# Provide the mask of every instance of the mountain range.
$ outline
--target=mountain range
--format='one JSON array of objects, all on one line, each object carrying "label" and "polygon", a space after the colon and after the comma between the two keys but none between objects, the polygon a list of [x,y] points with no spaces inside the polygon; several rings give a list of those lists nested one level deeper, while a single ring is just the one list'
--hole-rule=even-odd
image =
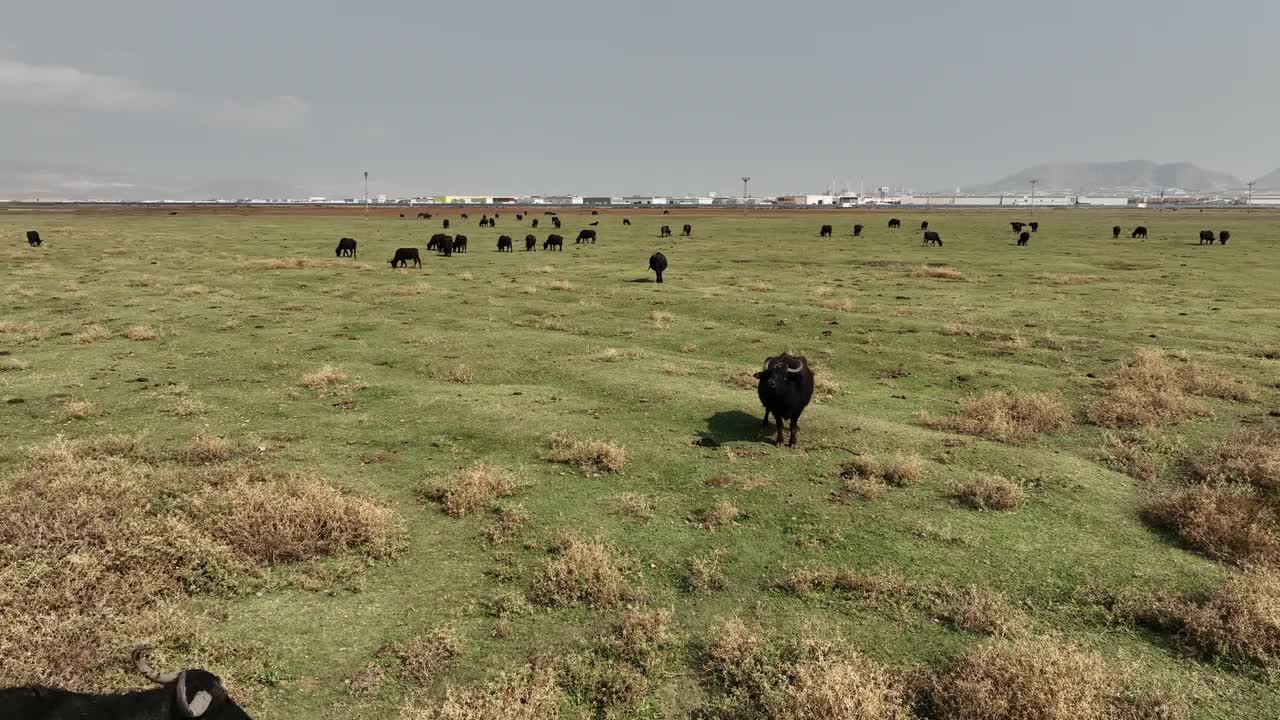
[{"label": "mountain range", "polygon": [[[1201,168],[1187,161],[1161,164],[1144,160],[1130,160],[1111,162],[1048,163],[1034,166],[991,183],[969,189],[974,192],[999,192],[1026,193],[1030,187],[1030,180],[1036,179],[1040,191],[1070,191],[1080,193],[1107,191],[1134,192],[1158,192],[1162,190],[1180,189],[1192,193],[1214,193],[1240,190],[1246,187],[1246,182],[1230,174]],[[1258,179],[1255,190],[1280,189],[1280,169]]]}]

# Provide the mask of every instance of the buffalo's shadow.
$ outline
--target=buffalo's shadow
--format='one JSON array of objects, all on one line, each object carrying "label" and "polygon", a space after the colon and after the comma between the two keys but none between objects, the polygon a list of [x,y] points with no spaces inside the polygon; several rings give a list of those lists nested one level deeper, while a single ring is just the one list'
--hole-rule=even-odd
[{"label": "buffalo's shadow", "polygon": [[701,444],[713,446],[734,441],[757,440],[760,436],[761,420],[762,416],[757,416],[738,410],[716,413],[707,419],[707,429],[699,434]]}]

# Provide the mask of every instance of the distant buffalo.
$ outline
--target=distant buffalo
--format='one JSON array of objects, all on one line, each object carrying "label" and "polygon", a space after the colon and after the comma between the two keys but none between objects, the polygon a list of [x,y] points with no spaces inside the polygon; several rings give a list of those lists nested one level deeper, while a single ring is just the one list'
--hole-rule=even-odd
[{"label": "distant buffalo", "polygon": [[1032,232],[1038,232],[1039,224],[1037,221],[1033,221],[1028,224]]},{"label": "distant buffalo", "polygon": [[435,233],[429,240],[426,246],[427,251],[435,250],[439,250],[442,243],[447,242],[452,246],[452,237],[443,233]]},{"label": "distant buffalo", "polygon": [[683,233],[682,233],[684,237],[690,237],[692,232],[692,228],[691,224],[683,224]]},{"label": "distant buffalo", "polygon": [[899,229],[901,226],[901,222],[898,218],[889,219],[888,226],[889,229]]},{"label": "distant buffalo", "polygon": [[455,236],[453,244],[453,252],[467,252],[467,248],[468,240],[467,236],[459,234]]},{"label": "distant buffalo", "polygon": [[1213,245],[1215,240],[1214,234],[1212,230],[1206,230],[1208,229],[1199,231],[1199,243]]},{"label": "distant buffalo", "polygon": [[1133,231],[1131,235],[1131,239],[1135,239],[1140,237],[1146,239],[1148,235],[1148,229],[1144,226],[1137,226]]},{"label": "distant buffalo", "polygon": [[450,222],[448,218],[444,218],[442,222],[442,227],[445,229],[449,229],[450,225]]},{"label": "distant buffalo", "polygon": [[27,243],[32,247],[38,247],[42,245],[42,240],[38,231],[30,230],[26,232]]},{"label": "distant buffalo", "polygon": [[413,247],[407,248],[398,248],[395,252],[394,258],[390,262],[392,268],[400,267],[403,268],[408,266],[411,261],[415,267],[421,267],[421,262],[418,248]]},{"label": "distant buffalo", "polygon": [[1025,246],[1028,244],[1030,237],[1030,233],[1024,231],[1020,233],[1018,238],[1017,245],[1021,246]]},{"label": "distant buffalo", "polygon": [[539,219],[537,218],[533,218],[531,222],[531,227],[535,229],[538,228],[539,223]]},{"label": "distant buffalo", "polygon": [[928,230],[929,226],[929,225],[928,221],[922,221],[921,225],[920,226],[920,230],[923,231]]},{"label": "distant buffalo", "polygon": [[499,252],[513,252],[513,242],[511,237],[507,235],[500,235],[497,241],[497,248]]},{"label": "distant buffalo", "polygon": [[632,224],[629,218],[623,218],[622,224],[625,226],[629,226]]},{"label": "distant buffalo", "polygon": [[1218,237],[1220,245],[1225,245],[1230,238],[1230,232],[1227,230],[1221,230]]},{"label": "distant buffalo", "polygon": [[1113,234],[1113,239],[1118,239],[1122,231],[1121,226],[1113,226],[1112,230]]},{"label": "distant buffalo", "polygon": [[942,246],[942,240],[939,234],[935,231],[925,231],[923,237],[924,244]]},{"label": "distant buffalo", "polygon": [[357,241],[351,238],[344,237],[340,239],[335,251],[335,257],[350,257],[355,258],[357,249]]},{"label": "distant buffalo", "polygon": [[820,228],[820,237],[829,238],[832,234],[832,226],[829,224],[823,224]]},{"label": "distant buffalo", "polygon": [[563,252],[563,245],[564,241],[562,236],[558,234],[550,234],[544,242],[543,246],[543,250],[547,250],[551,248],[554,248]]},{"label": "distant buffalo", "polygon": [[1022,232],[1023,228],[1025,227],[1025,223],[1016,221],[1011,221],[1010,224],[1011,228],[1014,233],[1018,233]]},{"label": "distant buffalo", "polygon": [[670,227],[667,225],[662,225],[660,228],[660,237],[671,237],[672,233]]},{"label": "distant buffalo", "polygon": [[597,240],[597,234],[595,230],[587,229],[582,229],[577,236],[575,242],[580,244],[590,242],[591,244],[595,244]]},{"label": "distant buffalo", "polygon": [[592,210],[591,213],[593,216],[599,214],[598,211],[594,210]]},{"label": "distant buffalo", "polygon": [[553,216],[552,220],[553,224],[556,229],[560,229],[562,224],[558,216]]},{"label": "distant buffalo", "polygon": [[535,236],[531,234],[527,234],[525,238],[525,251],[536,251],[536,247],[537,243]]},{"label": "distant buffalo", "polygon": [[660,252],[656,252],[649,258],[649,269],[656,273],[656,283],[663,283],[663,273],[668,266],[668,262],[665,256]]},{"label": "distant buffalo", "polygon": [[599,221],[594,221],[590,223],[589,222],[589,226],[595,227],[599,225]]},{"label": "distant buffalo", "polygon": [[853,227],[853,235],[856,237],[860,237],[864,228],[863,224],[855,224]]}]

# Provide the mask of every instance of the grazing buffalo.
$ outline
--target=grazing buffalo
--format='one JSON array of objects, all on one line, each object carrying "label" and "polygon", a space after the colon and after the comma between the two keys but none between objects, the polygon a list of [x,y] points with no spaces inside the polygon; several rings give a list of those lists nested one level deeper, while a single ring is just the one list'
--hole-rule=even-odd
[{"label": "grazing buffalo", "polygon": [[1039,224],[1037,221],[1033,221],[1028,224],[1032,232],[1038,232]]},{"label": "grazing buffalo", "polygon": [[670,211],[664,209],[662,214],[666,215],[670,214]]},{"label": "grazing buffalo", "polygon": [[820,237],[828,238],[831,237],[833,230],[831,224],[823,224],[820,229]]},{"label": "grazing buffalo", "polygon": [[450,223],[448,218],[444,218],[446,219],[443,219],[442,224],[443,229],[449,229]]},{"label": "grazing buffalo", "polygon": [[663,273],[668,266],[668,262],[665,256],[660,252],[655,252],[649,259],[649,269],[656,273],[656,283],[663,283]]},{"label": "grazing buffalo", "polygon": [[552,211],[548,210],[550,211],[544,211],[544,215],[548,216],[552,216],[556,215],[556,212]]},{"label": "grazing buffalo", "polygon": [[576,243],[583,243],[590,242],[591,244],[595,244],[597,240],[597,234],[596,230],[584,229],[579,232],[576,238]]},{"label": "grazing buffalo", "polygon": [[398,248],[395,252],[394,258],[390,262],[392,268],[400,267],[402,268],[407,267],[409,262],[413,263],[415,267],[421,267],[421,262],[419,252],[416,247],[411,247],[407,248]]},{"label": "grazing buffalo", "polygon": [[32,247],[38,247],[42,245],[42,240],[38,231],[30,230],[26,232],[27,243]]},{"label": "grazing buffalo", "polygon": [[790,420],[790,432],[789,447],[795,447],[797,441],[798,419],[812,398],[814,386],[814,375],[805,358],[801,356],[792,356],[784,352],[781,356],[769,357],[765,362],[763,370],[753,376],[759,380],[757,391],[765,410],[762,431],[769,427],[769,415],[773,413],[777,428],[776,445],[782,446],[783,420]]},{"label": "grazing buffalo", "polygon": [[452,248],[453,252],[467,252],[467,246],[468,240],[467,236],[459,234],[455,236]]},{"label": "grazing buffalo", "polygon": [[1230,232],[1227,230],[1223,230],[1219,232],[1218,238],[1221,245],[1225,245],[1230,238]]},{"label": "grazing buffalo", "polygon": [[543,250],[547,250],[551,248],[554,248],[563,252],[563,245],[564,241],[562,236],[558,234],[549,234],[543,245]]},{"label": "grazing buffalo", "polygon": [[538,228],[539,223],[539,219],[537,218],[533,218],[531,222],[531,227],[535,229]]},{"label": "grazing buffalo", "polygon": [[935,231],[925,231],[923,235],[923,243],[927,245],[933,245],[942,246],[942,240],[939,234]]},{"label": "grazing buffalo", "polygon": [[553,225],[555,229],[560,229],[562,224],[558,216],[553,216],[552,219]]},{"label": "grazing buffalo", "polygon": [[1017,245],[1021,246],[1025,246],[1028,244],[1030,237],[1030,233],[1023,230],[1019,235],[1017,242]]},{"label": "grazing buffalo", "polygon": [[623,218],[622,224],[625,226],[629,226],[632,224],[629,218]]},{"label": "grazing buffalo", "polygon": [[515,219],[518,221],[522,221],[524,217],[524,215],[520,213],[515,214]]},{"label": "grazing buffalo", "polygon": [[463,213],[459,216],[463,219],[469,219],[469,217],[467,213]]},{"label": "grazing buffalo", "polygon": [[535,236],[531,234],[527,234],[525,238],[525,251],[536,251],[536,247],[537,243]]},{"label": "grazing buffalo", "polygon": [[429,240],[426,246],[427,251],[439,249],[442,243],[447,242],[452,246],[452,237],[443,233],[435,233]]},{"label": "grazing buffalo", "polygon": [[1122,231],[1121,226],[1113,226],[1112,230],[1113,234],[1113,239],[1118,239]]},{"label": "grazing buffalo", "polygon": [[855,224],[853,227],[853,235],[856,237],[860,237],[864,228],[863,224]]},{"label": "grazing buffalo", "polygon": [[889,220],[888,225],[888,229],[898,229],[901,227],[901,223],[900,219],[894,218]]},{"label": "grazing buffalo", "polygon": [[593,216],[599,214],[598,211],[594,210],[592,210],[591,213]]},{"label": "grazing buffalo", "polygon": [[928,230],[929,226],[929,225],[928,221],[922,221],[920,227],[920,231],[924,231]]},{"label": "grazing buffalo", "polygon": [[1131,235],[1131,239],[1135,239],[1139,237],[1146,239],[1148,235],[1148,229],[1144,226],[1137,226],[1133,231]]},{"label": "grazing buffalo", "polygon": [[1011,228],[1014,233],[1018,233],[1022,232],[1023,228],[1025,227],[1025,223],[1016,221],[1011,221],[1010,224]]},{"label": "grazing buffalo", "polygon": [[511,237],[507,235],[500,235],[497,241],[497,248],[499,252],[513,252],[513,242]]},{"label": "grazing buffalo", "polygon": [[682,229],[682,233],[684,237],[690,237],[692,232],[692,228],[691,224],[685,223]]},{"label": "grazing buffalo", "polygon": [[350,257],[355,258],[357,249],[357,241],[351,238],[344,237],[340,239],[335,251],[335,257]]},{"label": "grazing buffalo", "polygon": [[[406,216],[402,213],[400,213],[399,216],[400,218],[404,218]],[[169,213],[172,215],[178,214],[175,212],[173,213]]]},{"label": "grazing buffalo", "polygon": [[672,233],[670,227],[667,225],[662,225],[660,228],[660,237],[671,237]]},{"label": "grazing buffalo", "polygon": [[599,225],[599,221],[594,221],[590,223],[589,222],[589,226],[595,227]]},{"label": "grazing buffalo", "polygon": [[1203,244],[1208,243],[1209,245],[1213,245],[1215,239],[1213,231],[1208,229],[1199,231],[1199,244]]},{"label": "grazing buffalo", "polygon": [[178,672],[158,673],[151,668],[146,659],[147,648],[141,647],[133,651],[135,666],[143,676],[160,686],[155,689],[106,694],[94,694],[73,692],[58,688],[40,687],[0,688],[0,718],[19,720],[253,720],[229,695],[218,676],[201,669],[190,669]]},{"label": "grazing buffalo", "polygon": [[417,219],[426,219],[430,217],[427,213],[419,212],[416,216]]}]

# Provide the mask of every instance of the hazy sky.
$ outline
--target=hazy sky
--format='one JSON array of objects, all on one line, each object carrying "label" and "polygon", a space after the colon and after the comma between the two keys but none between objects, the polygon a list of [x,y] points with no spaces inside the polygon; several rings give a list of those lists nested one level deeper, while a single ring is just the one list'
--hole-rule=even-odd
[{"label": "hazy sky", "polygon": [[752,175],[752,193],[819,191],[832,180],[932,189],[985,182],[1039,162],[1134,159],[1186,160],[1248,178],[1280,167],[1280,96],[1273,67],[1280,26],[1280,1],[1244,0],[1229,3],[1117,0],[1037,0],[736,2],[418,1],[223,0],[203,3],[168,0],[5,1],[0,37],[0,196],[38,192],[122,197],[159,194],[361,194],[360,172],[370,171],[372,193],[740,193],[739,175]]}]

